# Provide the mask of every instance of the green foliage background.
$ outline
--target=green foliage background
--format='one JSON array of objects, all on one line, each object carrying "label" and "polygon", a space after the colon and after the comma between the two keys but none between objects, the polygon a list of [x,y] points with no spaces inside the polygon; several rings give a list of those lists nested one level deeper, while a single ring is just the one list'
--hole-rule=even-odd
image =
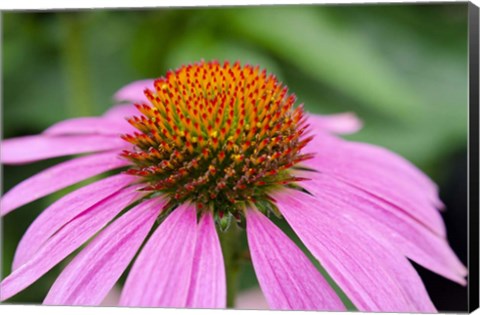
[{"label": "green foliage background", "polygon": [[[162,76],[167,70],[202,59],[239,60],[243,63],[258,64],[280,77],[305,105],[307,110],[316,113],[354,112],[364,121],[365,129],[349,138],[385,146],[403,155],[421,168],[442,185],[447,179],[451,156],[457,152],[467,152],[467,4],[395,5],[277,6],[222,8],[125,10],[88,10],[77,12],[3,12],[3,138],[36,133],[56,122],[70,117],[101,114],[113,104],[112,95],[117,89],[134,80]],[[8,215],[3,222],[3,277],[9,273],[13,253],[21,235],[41,210],[71,188],[26,206]],[[10,301],[40,303],[61,268],[57,267],[31,287]],[[61,159],[30,165],[4,168],[4,190]],[[241,289],[257,285],[251,267],[245,266],[240,285]]]}]

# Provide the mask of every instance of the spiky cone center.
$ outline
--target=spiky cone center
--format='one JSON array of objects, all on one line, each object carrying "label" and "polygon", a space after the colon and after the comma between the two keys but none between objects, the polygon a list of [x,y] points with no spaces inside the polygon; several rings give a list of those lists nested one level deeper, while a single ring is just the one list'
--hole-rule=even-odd
[{"label": "spiky cone center", "polygon": [[283,186],[292,184],[303,179],[294,176],[291,171],[298,163],[312,157],[308,154],[302,154],[301,149],[312,139],[305,135],[308,126],[301,106],[294,107],[295,98],[274,76],[249,65],[241,66],[238,62],[232,65],[227,62],[222,65],[217,62],[200,62],[167,72],[166,76],[155,81],[153,90],[144,90],[150,104],[135,104],[141,115],[128,118],[128,122],[139,131],[132,134],[122,135],[123,139],[134,145],[133,149],[124,151],[121,155],[131,161],[132,167],[126,172],[140,177],[146,191],[158,192],[169,197],[169,207],[184,202],[195,203],[199,212],[209,210],[215,213],[217,220],[224,221],[232,217],[241,223],[244,209],[252,203],[261,209],[274,209],[274,201],[268,196],[271,192]]}]

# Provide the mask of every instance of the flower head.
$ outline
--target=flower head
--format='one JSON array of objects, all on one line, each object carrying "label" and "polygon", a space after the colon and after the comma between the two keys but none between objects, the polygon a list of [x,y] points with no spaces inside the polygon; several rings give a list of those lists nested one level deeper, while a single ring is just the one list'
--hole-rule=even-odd
[{"label": "flower head", "polygon": [[224,232],[234,219],[246,231],[251,259],[261,288],[270,307],[276,309],[342,310],[346,307],[312,262],[269,218],[273,214],[285,220],[314,257],[360,311],[435,311],[421,280],[407,258],[451,280],[465,285],[466,270],[449,247],[443,223],[437,209],[442,207],[435,184],[412,164],[390,151],[368,144],[345,141],[335,135],[357,131],[361,125],[353,114],[322,116],[305,113],[285,87],[272,76],[256,67],[206,62],[180,67],[160,79],[135,82],[119,91],[115,98],[136,104],[117,105],[101,117],[86,117],[67,120],[49,128],[39,135],[2,141],[2,163],[25,163],[58,156],[91,153],[56,165],[20,183],[3,196],[1,202],[2,215],[53,192],[109,170],[114,174],[72,192],[52,204],[33,222],[18,245],[11,273],[0,284],[1,300],[5,300],[27,287],[83,244],[88,243],[62,272],[45,299],[45,304],[98,305],[105,297],[134,259],[121,295],[119,305],[222,308],[226,306],[226,281],[223,256],[216,227]]},{"label": "flower head", "polygon": [[272,75],[267,76],[265,69],[260,72],[259,67],[241,66],[238,62],[231,66],[227,61],[223,66],[215,62],[190,65],[167,73],[166,77],[155,81],[153,91],[146,89],[145,93],[149,104],[139,104],[135,105],[142,115],[129,118],[128,122],[138,130],[132,134],[127,134],[122,137],[134,146],[131,150],[126,150],[121,154],[134,165],[126,173],[142,177],[146,190],[160,192],[169,199],[169,207],[186,202],[195,203],[198,211],[213,211],[219,222],[226,222],[231,215],[241,222],[244,209],[251,204],[267,205],[273,203],[269,193],[281,186],[295,183],[303,178],[293,176],[290,168],[309,158],[311,154],[301,154],[301,149],[306,146],[311,137],[305,138],[306,120],[301,107],[294,108],[295,95],[288,95],[287,89]]}]

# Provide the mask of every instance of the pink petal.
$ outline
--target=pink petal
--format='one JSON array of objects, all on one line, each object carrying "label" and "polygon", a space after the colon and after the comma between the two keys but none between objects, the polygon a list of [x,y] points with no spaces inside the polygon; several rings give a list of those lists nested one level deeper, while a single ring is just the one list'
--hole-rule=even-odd
[{"label": "pink petal", "polygon": [[247,215],[247,230],[248,242],[254,268],[261,288],[271,309],[292,310],[345,310],[345,307],[334,291],[304,254],[284,233],[262,214],[255,210],[248,210]]},{"label": "pink petal", "polygon": [[148,88],[149,89],[154,89],[154,79],[144,79],[146,80],[141,80],[133,82],[127,85],[122,88],[114,95],[114,99],[118,101],[125,101],[134,102],[140,103],[148,101],[144,94],[144,90]]},{"label": "pink petal", "polygon": [[278,202],[279,208],[287,221],[310,251],[319,261],[333,279],[343,290],[360,311],[407,312],[435,312],[435,308],[432,303],[419,276],[405,257],[398,253],[396,248],[389,249],[349,220],[345,219],[346,212],[325,200],[318,199],[298,191],[286,190],[273,196]]},{"label": "pink petal", "polygon": [[353,113],[349,112],[345,113],[329,115],[321,115],[309,114],[309,122],[313,127],[321,130],[338,134],[350,134],[358,132],[362,127],[362,121]]},{"label": "pink petal", "polygon": [[124,287],[120,301],[120,305],[125,306],[180,307],[185,307],[189,290],[197,231],[196,212],[194,206],[182,204],[170,214],[154,233],[141,251],[130,272]]},{"label": "pink petal", "polygon": [[193,263],[191,282],[186,307],[191,308],[226,308],[226,283],[223,256],[218,236],[216,231],[212,213],[209,212],[204,214],[199,223]]},{"label": "pink petal", "polygon": [[388,247],[395,248],[400,252],[423,266],[445,277],[464,285],[466,284],[464,277],[466,273],[466,269],[459,260],[449,246],[445,239],[439,237],[414,220],[391,205],[375,198],[369,194],[324,174],[316,173],[309,173],[313,180],[303,182],[302,186],[315,195],[317,199],[327,201],[335,206],[344,213],[344,217],[359,226],[370,234],[375,235],[378,240],[386,241]]},{"label": "pink petal", "polygon": [[99,117],[80,117],[82,118],[77,118],[65,120],[53,125],[44,131],[43,133],[47,135],[75,135],[84,134],[91,135],[95,134],[116,136],[136,130],[125,120],[115,120]]},{"label": "pink petal", "polygon": [[3,140],[1,143],[1,162],[7,164],[18,164],[32,162],[50,158],[90,152],[104,151],[126,147],[129,144],[119,137],[113,137],[94,135],[96,136],[59,136],[51,137],[43,135],[35,135]]},{"label": "pink petal", "polygon": [[343,181],[368,192],[380,199],[394,205],[432,230],[439,235],[445,236],[445,227],[442,219],[436,207],[439,201],[436,189],[430,180],[418,170],[399,157],[385,149],[362,143],[349,142],[323,134],[318,134],[308,147],[316,154],[314,158],[305,162],[305,165],[323,173],[330,174]]},{"label": "pink petal", "polygon": [[65,268],[51,288],[43,304],[66,305],[99,305],[104,299],[120,277],[147,236],[164,204],[159,204],[159,200],[155,198],[141,203],[137,206],[127,211],[123,216],[116,220],[102,232]]},{"label": "pink petal", "polygon": [[139,197],[139,193],[130,187],[130,190],[124,190],[104,200],[80,214],[63,227],[55,234],[26,262],[4,279],[0,285],[0,300],[3,301],[11,297],[30,285],[84,243],[110,221],[129,204]]},{"label": "pink petal", "polygon": [[104,113],[103,117],[104,117],[111,120],[119,120],[124,121],[125,119],[126,118],[134,116],[139,116],[140,112],[132,105],[134,104],[128,104],[126,105],[116,105],[111,108],[106,112]]},{"label": "pink petal", "polygon": [[64,188],[104,172],[128,165],[127,161],[119,158],[117,152],[109,152],[92,155],[90,155],[74,159],[58,164],[43,171],[25,180],[14,187],[1,198],[0,214],[4,215],[17,208]]},{"label": "pink petal", "polygon": [[19,243],[15,255],[13,263],[13,269],[16,269],[26,262],[40,249],[43,244],[63,226],[71,220],[86,210],[112,195],[133,182],[136,179],[132,176],[120,174],[103,179],[81,188],[61,198],[51,205],[41,213],[29,227]]}]

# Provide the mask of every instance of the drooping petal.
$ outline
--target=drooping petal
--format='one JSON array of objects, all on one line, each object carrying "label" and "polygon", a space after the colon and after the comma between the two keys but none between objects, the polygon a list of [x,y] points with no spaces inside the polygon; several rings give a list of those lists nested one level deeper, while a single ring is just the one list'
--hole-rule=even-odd
[{"label": "drooping petal", "polygon": [[109,152],[105,153],[100,153],[77,158],[58,164],[43,171],[25,180],[14,187],[5,194],[1,199],[0,214],[4,215],[17,208],[71,185],[107,171],[126,166],[128,162],[119,158],[117,152]]},{"label": "drooping petal", "polygon": [[153,90],[154,84],[154,79],[144,79],[146,80],[141,80],[133,82],[125,86],[115,93],[114,99],[118,101],[143,102],[147,102],[147,99],[144,94],[144,90],[148,88]]},{"label": "drooping petal", "polygon": [[143,248],[135,262],[129,274],[122,293],[120,301],[120,306],[181,307],[185,307],[190,283],[197,231],[196,212],[193,206],[183,204],[173,211],[154,233]]},{"label": "drooping petal", "polygon": [[265,298],[263,293],[260,288],[252,288],[254,289],[249,289],[239,292],[236,299],[235,304],[235,309],[240,310],[268,310],[269,308],[268,304]]},{"label": "drooping petal", "polygon": [[191,282],[187,300],[186,308],[226,308],[226,283],[223,256],[212,213],[208,212],[201,219],[198,226],[198,231],[193,263]]},{"label": "drooping petal", "polygon": [[345,212],[324,200],[318,199],[302,192],[291,190],[286,190],[273,196],[277,200],[279,208],[284,217],[310,251],[320,262],[329,274],[343,290],[358,309],[362,311],[403,312],[435,312],[435,309],[419,276],[406,258],[397,252],[395,248],[388,248],[350,221],[344,218]]},{"label": "drooping petal", "polygon": [[116,105],[111,108],[106,112],[102,115],[107,119],[113,120],[117,120],[125,121],[125,118],[128,118],[134,116],[138,116],[140,112],[137,110],[133,104],[127,104],[123,105]]},{"label": "drooping petal", "polygon": [[102,302],[101,302],[99,306],[101,307],[106,306],[112,306],[114,307],[118,306],[118,302],[120,297],[121,290],[119,287],[119,285],[115,285],[108,293],[107,295]]},{"label": "drooping petal", "polygon": [[54,283],[45,299],[43,304],[54,305],[99,305],[107,295],[133,258],[152,227],[164,203],[160,203],[156,198],[141,203],[128,211],[98,235],[63,271]]},{"label": "drooping petal", "polygon": [[434,185],[425,175],[421,176],[421,171],[414,172],[414,167],[402,161],[400,157],[386,150],[368,144],[345,141],[326,134],[318,134],[308,147],[315,152],[315,158],[305,161],[305,165],[318,171],[329,174],[360,189],[367,191],[378,198],[394,205],[441,236],[445,236],[445,226],[437,208],[439,204],[438,194]]},{"label": "drooping petal", "polygon": [[321,130],[338,134],[350,134],[355,133],[361,129],[363,124],[361,120],[353,113],[348,112],[346,113],[335,114],[329,115],[321,115],[309,114],[308,122],[314,127]]},{"label": "drooping petal", "polygon": [[55,234],[27,261],[15,270],[0,283],[0,300],[3,301],[11,297],[30,285],[89,239],[110,221],[129,204],[139,197],[139,193],[132,188],[117,193],[109,198],[105,199],[77,216],[62,228]]},{"label": "drooping petal", "polygon": [[326,200],[343,211],[344,217],[378,239],[387,241],[386,245],[396,249],[403,254],[425,267],[449,279],[465,285],[466,269],[453,252],[446,240],[434,234],[412,218],[395,208],[390,204],[377,199],[369,194],[325,174],[309,172],[309,175],[313,180],[303,182],[302,186],[315,195],[320,200]]},{"label": "drooping petal", "polygon": [[55,202],[42,212],[29,227],[19,243],[14,257],[12,269],[16,269],[30,259],[49,238],[56,233],[59,229],[81,213],[122,189],[133,182],[134,178],[132,176],[119,174],[93,183],[68,194]]},{"label": "drooping petal", "polygon": [[116,120],[99,117],[83,117],[79,118],[75,118],[62,121],[53,125],[45,130],[43,133],[47,135],[78,135],[82,134],[93,135],[95,134],[104,135],[116,136],[136,130],[124,119],[120,119]]},{"label": "drooping petal", "polygon": [[247,233],[250,252],[257,277],[261,288],[271,309],[294,310],[345,310],[345,306],[327,282],[299,248],[277,227],[261,213],[255,210],[247,210]]},{"label": "drooping petal", "polygon": [[396,173],[397,177],[391,178],[394,180],[409,181],[417,187],[422,189],[422,193],[438,208],[444,207],[439,198],[437,185],[425,174],[408,160],[399,155],[394,152],[382,147],[367,143],[347,141],[336,137],[323,134],[320,134],[312,140],[312,145],[316,148],[321,148],[318,146],[322,145],[321,149],[323,150],[323,144],[325,144],[325,150],[332,154],[332,150],[342,155],[349,154],[357,161],[369,165],[375,165],[383,171]]},{"label": "drooping petal", "polygon": [[84,135],[78,136],[55,136],[35,135],[9,139],[1,141],[1,162],[5,164],[17,164],[33,162],[45,159],[82,153],[106,151],[114,149],[121,149],[129,144],[119,137],[99,136],[101,135],[89,136]]}]

